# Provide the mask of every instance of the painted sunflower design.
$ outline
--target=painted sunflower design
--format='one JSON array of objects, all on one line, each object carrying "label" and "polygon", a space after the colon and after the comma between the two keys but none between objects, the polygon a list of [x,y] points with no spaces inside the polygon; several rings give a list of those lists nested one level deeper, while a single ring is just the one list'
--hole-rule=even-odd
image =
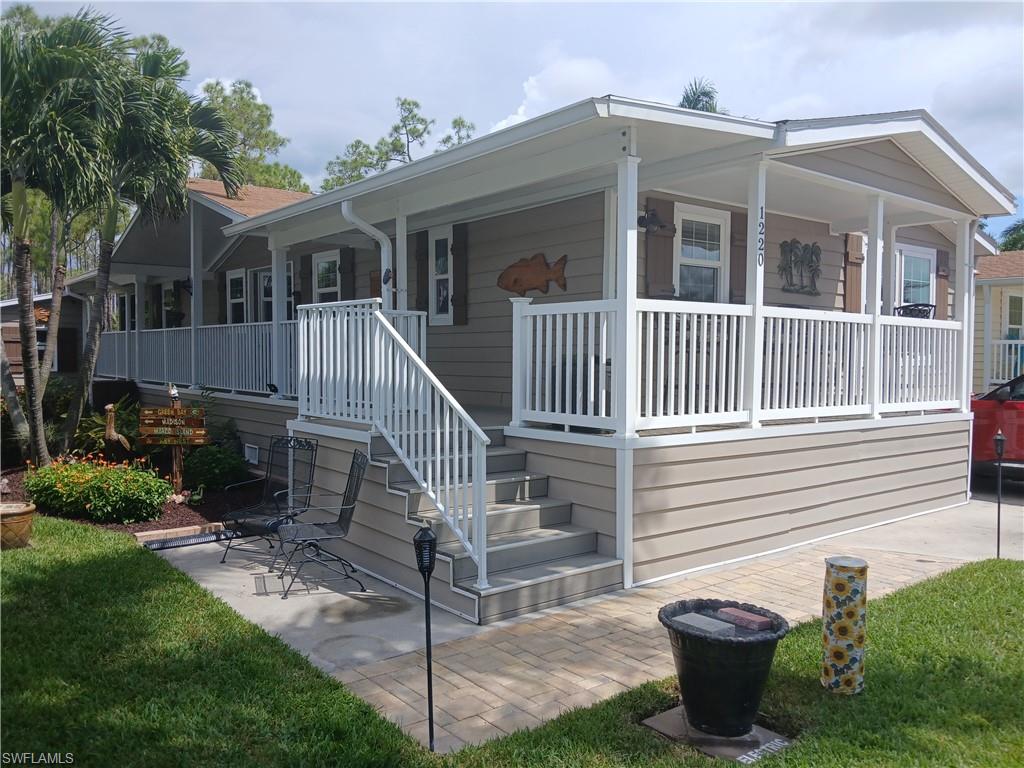
[{"label": "painted sunflower design", "polygon": [[855,691],[858,685],[858,676],[852,673],[842,675],[839,680],[839,689],[847,691]]},{"label": "painted sunflower design", "polygon": [[850,656],[846,648],[836,645],[829,646],[828,657],[833,663],[839,666],[844,666],[849,662]]},{"label": "painted sunflower design", "polygon": [[833,636],[838,640],[843,641],[851,641],[855,633],[855,629],[852,622],[844,620],[833,623],[832,629]]},{"label": "painted sunflower design", "polygon": [[844,619],[851,622],[857,619],[860,613],[859,609],[855,606],[851,605],[844,608],[842,612],[842,615]]},{"label": "painted sunflower design", "polygon": [[854,635],[852,640],[855,648],[860,649],[864,648],[866,641],[866,633],[862,630],[858,630]]},{"label": "painted sunflower design", "polygon": [[835,601],[837,597],[844,597],[850,594],[850,584],[846,577],[838,577],[832,579],[830,583],[830,588],[833,595],[833,601]]},{"label": "painted sunflower design", "polygon": [[835,672],[832,666],[827,663],[822,663],[821,676],[822,680],[828,682],[832,680],[835,676]]}]

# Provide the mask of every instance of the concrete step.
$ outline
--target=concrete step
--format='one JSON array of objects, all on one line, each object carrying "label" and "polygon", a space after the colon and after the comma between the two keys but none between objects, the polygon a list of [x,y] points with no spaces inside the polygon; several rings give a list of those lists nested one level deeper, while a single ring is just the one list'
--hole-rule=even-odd
[{"label": "concrete step", "polygon": [[[548,479],[546,475],[533,474],[523,471],[489,473],[485,486],[485,502],[524,502],[547,496]],[[409,512],[417,515],[422,512],[435,509],[433,503],[420,491],[419,486],[409,480],[390,484],[391,489],[409,494]]]},{"label": "concrete step", "polygon": [[[503,446],[496,446],[487,448],[487,465],[488,473],[509,472],[525,469],[526,455],[525,451]],[[397,482],[412,480],[412,475],[402,460],[392,452],[374,455],[374,460],[388,465],[389,475],[393,485]],[[456,469],[452,464],[452,456],[449,454],[441,457],[440,471],[444,473],[446,463],[450,473]],[[465,463],[472,477],[473,465],[471,460]],[[438,471],[438,467],[431,467],[430,472]],[[457,469],[462,472],[461,464]]]},{"label": "concrete step", "polygon": [[[489,535],[494,535],[571,523],[572,503],[564,500],[544,497],[526,503],[516,502],[495,502],[488,505],[487,512],[487,529]],[[417,516],[430,523],[438,537],[439,546],[458,541],[454,534],[443,521],[435,509]],[[472,516],[469,523],[472,532]]]},{"label": "concrete step", "polygon": [[489,623],[521,614],[570,602],[622,588],[622,560],[589,552],[502,571],[488,571],[489,588],[482,590],[477,589],[471,577],[456,582],[456,587],[478,596],[481,623]]},{"label": "concrete step", "polygon": [[[487,535],[488,572],[500,572],[596,551],[596,532],[592,529],[570,524],[562,524],[554,526]],[[456,581],[476,577],[477,565],[457,542],[439,548],[439,553],[446,555],[452,559],[452,569]]]}]

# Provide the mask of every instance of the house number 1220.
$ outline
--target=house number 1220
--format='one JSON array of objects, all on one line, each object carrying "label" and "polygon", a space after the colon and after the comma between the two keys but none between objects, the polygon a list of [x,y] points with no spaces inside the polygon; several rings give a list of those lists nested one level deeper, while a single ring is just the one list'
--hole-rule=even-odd
[{"label": "house number 1220", "polygon": [[765,215],[764,206],[759,207],[758,229],[757,252],[757,263],[758,267],[763,267],[765,259]]}]

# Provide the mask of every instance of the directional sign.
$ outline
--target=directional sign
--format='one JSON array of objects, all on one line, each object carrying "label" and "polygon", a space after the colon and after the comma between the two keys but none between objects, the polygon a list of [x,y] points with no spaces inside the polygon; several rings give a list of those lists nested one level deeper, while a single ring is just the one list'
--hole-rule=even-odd
[{"label": "directional sign", "polygon": [[192,407],[180,408],[147,407],[140,409],[140,443],[147,445],[168,445],[175,446],[207,444],[210,440],[206,426],[205,409]]},{"label": "directional sign", "polygon": [[158,435],[140,435],[138,444],[147,445],[181,446],[192,445],[204,445],[209,443],[209,436],[190,436]]},{"label": "directional sign", "polygon": [[180,408],[162,407],[142,407],[140,410],[140,418],[170,417],[183,418],[193,417],[205,419],[205,409],[197,407],[184,407]]}]

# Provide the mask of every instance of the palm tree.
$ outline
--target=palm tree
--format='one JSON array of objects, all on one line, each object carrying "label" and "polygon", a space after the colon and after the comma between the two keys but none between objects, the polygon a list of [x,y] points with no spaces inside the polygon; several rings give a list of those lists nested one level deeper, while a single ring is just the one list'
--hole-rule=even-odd
[{"label": "palm tree", "polygon": [[1024,219],[1018,219],[1002,232],[1001,239],[999,246],[1001,250],[1024,250]]},{"label": "palm tree", "polygon": [[41,190],[59,210],[69,210],[94,195],[100,180],[98,126],[116,117],[120,109],[112,66],[119,52],[120,34],[105,17],[86,11],[36,29],[5,23],[0,31],[0,96],[2,100],[2,194],[9,196],[9,225],[14,247],[14,261],[31,455],[38,464],[47,464],[50,459],[43,432],[42,397],[33,306],[31,247],[27,235],[31,211],[29,189]]},{"label": "palm tree", "polygon": [[693,79],[686,87],[678,104],[679,107],[713,113],[725,113],[719,108],[717,100],[718,92],[714,84],[706,78],[699,77]]},{"label": "palm tree", "polygon": [[109,298],[109,279],[119,214],[125,204],[136,208],[143,218],[154,220],[176,219],[187,211],[187,183],[193,163],[203,162],[217,170],[228,195],[234,195],[242,182],[237,157],[237,135],[220,112],[201,99],[190,97],[180,85],[188,71],[179,49],[147,49],[124,60],[122,67],[124,113],[119,121],[104,124],[101,139],[105,161],[102,193],[96,202],[100,215],[100,248],[90,322],[80,368],[77,391],[72,399],[65,425],[65,443],[70,443],[76,431],[96,364],[105,306]]}]

